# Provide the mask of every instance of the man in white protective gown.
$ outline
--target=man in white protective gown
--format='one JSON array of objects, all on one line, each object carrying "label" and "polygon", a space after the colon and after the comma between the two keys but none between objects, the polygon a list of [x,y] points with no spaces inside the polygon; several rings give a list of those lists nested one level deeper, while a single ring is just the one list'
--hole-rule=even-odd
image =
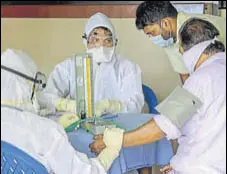
[{"label": "man in white protective gown", "polygon": [[[45,79],[42,73],[38,72],[35,64],[31,57],[21,50],[7,49],[1,56],[1,140],[11,144],[22,150],[34,158],[46,167],[48,173],[65,174],[105,174],[108,169],[105,164],[106,152],[100,155],[96,158],[89,159],[86,155],[75,150],[74,149],[69,142],[66,134],[62,126],[49,119],[41,117],[36,113],[39,109],[37,104],[36,95],[39,90],[45,87]],[[113,161],[118,154],[116,153],[108,153],[108,156],[113,155]]]},{"label": "man in white protective gown", "polygon": [[[108,18],[108,17],[101,13],[97,13],[90,17],[86,24],[83,39],[85,47],[87,53],[93,53],[93,70],[94,90],[95,112],[96,117],[108,113],[114,114],[123,113],[141,113],[144,103],[144,98],[142,88],[141,71],[138,65],[133,62],[126,59],[116,53],[117,39],[114,26]],[[42,108],[47,108],[53,112],[67,112],[76,113],[76,105],[75,98],[76,94],[75,83],[75,61],[73,58],[69,58],[57,65],[51,73],[48,79],[47,86],[41,94],[39,98],[39,102]],[[78,118],[72,121],[78,120]],[[68,123],[63,125],[69,125]]]}]

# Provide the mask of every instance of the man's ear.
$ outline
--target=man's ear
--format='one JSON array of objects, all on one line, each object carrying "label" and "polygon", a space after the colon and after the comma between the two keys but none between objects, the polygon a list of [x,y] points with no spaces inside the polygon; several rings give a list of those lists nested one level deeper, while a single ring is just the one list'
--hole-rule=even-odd
[{"label": "man's ear", "polygon": [[169,20],[166,18],[165,18],[161,20],[162,28],[166,30],[170,30],[171,26],[169,25],[171,25]]}]

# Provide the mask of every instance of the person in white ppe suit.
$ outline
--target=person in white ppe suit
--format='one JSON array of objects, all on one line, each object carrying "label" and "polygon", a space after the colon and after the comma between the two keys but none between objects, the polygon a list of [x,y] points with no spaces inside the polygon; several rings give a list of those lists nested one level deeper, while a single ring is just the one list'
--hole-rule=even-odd
[{"label": "person in white ppe suit", "polygon": [[48,173],[65,174],[106,174],[107,168],[103,167],[102,161],[105,161],[105,154],[104,156],[100,154],[99,157],[89,159],[85,154],[75,151],[69,142],[66,134],[62,126],[49,119],[40,116],[35,113],[36,108],[34,104],[37,90],[46,86],[42,73],[36,72],[37,68],[31,57],[29,57],[24,51],[13,49],[7,49],[1,56],[1,140],[9,143],[19,148],[34,158],[46,167]]},{"label": "person in white ppe suit", "polygon": [[[156,141],[166,136],[173,140],[178,139],[179,146],[177,152],[170,161],[170,166],[163,169],[163,173],[180,174],[222,174],[226,173],[226,85],[226,56],[224,44],[216,38],[220,33],[215,26],[209,22],[198,18],[193,18],[186,21],[179,32],[180,44],[180,51],[183,56],[183,61],[190,74],[189,78],[185,81],[182,90],[187,91],[187,94],[191,94],[201,101],[202,105],[191,114],[180,114],[177,118],[173,113],[187,113],[188,107],[185,107],[175,100],[171,100],[167,105],[172,106],[176,103],[175,108],[169,109],[170,113],[156,115],[148,122],[142,126],[134,130],[120,134],[113,129],[109,129],[105,130],[104,134],[95,136],[96,141],[90,145],[91,151],[98,153],[110,145],[111,138],[108,134],[113,133],[117,136],[123,135],[122,146],[126,147],[140,145]],[[194,98],[190,104],[185,106],[194,106]],[[117,143],[115,139],[112,143]]]},{"label": "person in white ppe suit", "polygon": [[[141,112],[144,102],[144,98],[142,89],[141,72],[139,66],[131,61],[125,59],[116,53],[117,39],[114,27],[108,17],[101,13],[97,13],[90,17],[86,24],[83,38],[86,49],[86,52],[93,54],[94,87],[95,111],[96,117],[106,113],[110,113],[115,114],[128,112],[133,113],[137,113]],[[47,107],[51,110],[55,109],[59,112],[75,112],[76,105],[75,100],[75,63],[73,58],[69,58],[56,66],[52,73],[50,75],[48,81],[47,86],[39,98],[39,102],[42,107]]]}]

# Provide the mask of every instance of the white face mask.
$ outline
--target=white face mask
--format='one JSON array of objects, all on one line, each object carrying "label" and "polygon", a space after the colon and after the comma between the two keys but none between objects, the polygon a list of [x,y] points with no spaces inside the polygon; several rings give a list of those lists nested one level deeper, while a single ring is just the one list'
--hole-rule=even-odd
[{"label": "white face mask", "polygon": [[102,46],[98,48],[87,49],[87,53],[92,53],[93,57],[94,60],[98,63],[108,62],[112,60],[113,55],[115,51],[115,47],[104,47]]},{"label": "white face mask", "polygon": [[189,74],[192,74],[194,71],[194,69],[201,55],[208,46],[212,43],[214,43],[214,41],[218,39],[215,38],[214,39],[202,42],[194,46],[190,49],[187,51],[183,53],[183,61],[189,72]]}]

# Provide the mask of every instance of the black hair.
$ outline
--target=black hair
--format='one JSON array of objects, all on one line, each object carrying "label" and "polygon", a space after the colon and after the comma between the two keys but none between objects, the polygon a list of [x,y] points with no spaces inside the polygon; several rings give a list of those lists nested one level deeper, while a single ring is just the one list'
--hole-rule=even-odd
[{"label": "black hair", "polygon": [[[202,19],[196,18],[190,18],[183,24],[179,31],[179,35],[181,40],[182,48],[183,46],[184,51],[186,51],[193,47],[195,45],[202,42],[213,39],[218,36],[220,34],[218,30],[213,24],[208,21]],[[223,43],[219,41],[216,40],[215,42],[210,44],[205,50],[205,51],[202,53],[207,54],[214,51],[217,52],[223,52],[225,51],[225,47]]]},{"label": "black hair", "polygon": [[[97,27],[93,29],[90,33],[90,34],[94,32],[93,31],[96,29],[102,29],[107,32],[110,32],[111,37],[112,36],[112,32],[110,31],[111,30],[105,27],[99,26],[101,27]],[[98,33],[94,33],[96,35]]]},{"label": "black hair", "polygon": [[84,35],[81,37],[84,39],[88,39],[91,34],[92,34],[95,29],[103,29],[105,31],[110,32],[111,37],[112,36],[112,32],[110,31],[111,30],[105,27],[102,26],[98,27],[97,27],[92,30],[89,35],[88,37],[84,32]]},{"label": "black hair", "polygon": [[152,24],[163,19],[167,17],[177,18],[177,11],[175,7],[169,2],[171,1],[145,1],[139,5],[136,11],[136,25],[137,29],[144,29],[144,27],[150,24]]},{"label": "black hair", "polygon": [[[82,37],[84,39],[88,39],[91,34],[92,34],[95,29],[103,29],[105,31],[110,32],[110,36],[112,36],[113,35],[111,31],[109,31],[111,30],[107,28],[102,26],[101,26],[94,28],[90,33],[88,37],[85,33]],[[115,37],[115,47],[117,45],[118,41],[117,37],[116,39]]]}]

